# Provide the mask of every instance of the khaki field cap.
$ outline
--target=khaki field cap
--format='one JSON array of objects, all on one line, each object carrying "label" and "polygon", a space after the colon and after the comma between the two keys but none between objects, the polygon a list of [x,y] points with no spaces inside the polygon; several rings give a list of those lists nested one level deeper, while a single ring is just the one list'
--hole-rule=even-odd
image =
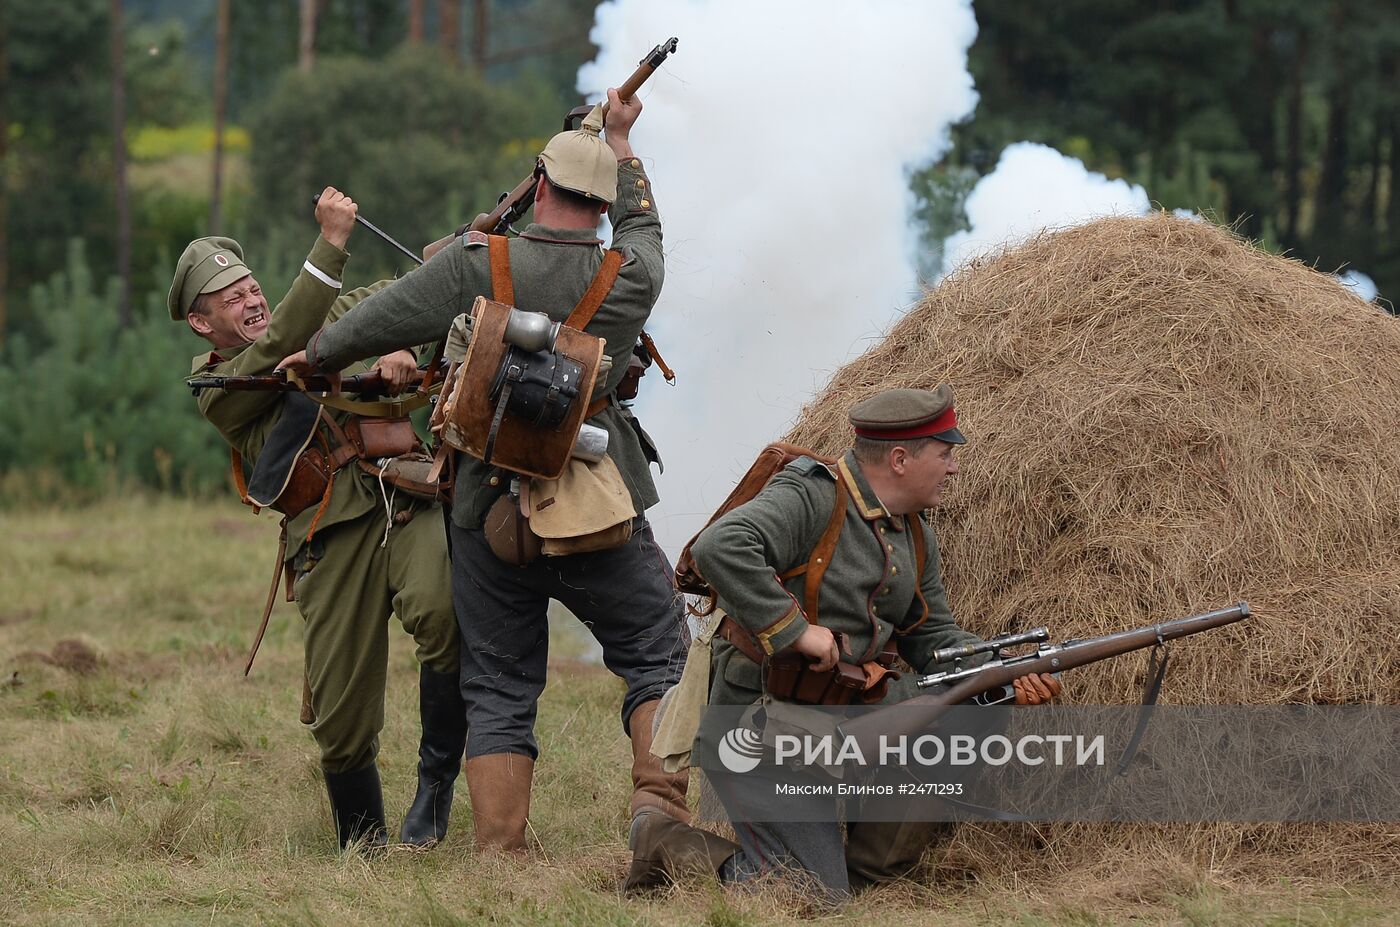
[{"label": "khaki field cap", "polygon": [[858,436],[872,439],[896,441],[932,437],[950,444],[963,445],[967,441],[957,427],[957,417],[954,409],[952,388],[945,383],[933,390],[911,389],[886,390],[852,407],[849,418]]},{"label": "khaki field cap", "polygon": [[610,204],[615,200],[618,168],[616,155],[600,137],[603,126],[602,104],[594,107],[577,130],[561,132],[553,137],[541,152],[538,159],[548,179],[558,187]]},{"label": "khaki field cap", "polygon": [[179,259],[167,301],[171,318],[177,321],[185,319],[196,297],[202,294],[217,291],[252,273],[244,263],[242,249],[234,239],[219,237],[207,237],[191,241]]}]

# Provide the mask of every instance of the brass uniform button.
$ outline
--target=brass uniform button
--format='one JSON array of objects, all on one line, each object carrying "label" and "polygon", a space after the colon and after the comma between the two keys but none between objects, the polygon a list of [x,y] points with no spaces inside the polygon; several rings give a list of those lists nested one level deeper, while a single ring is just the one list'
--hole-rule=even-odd
[{"label": "brass uniform button", "polygon": [[646,183],[644,179],[638,179],[636,182],[636,186],[639,188],[644,188]]},{"label": "brass uniform button", "polygon": [[640,168],[641,164],[639,160],[635,158],[631,160],[630,165],[633,168]]},{"label": "brass uniform button", "polygon": [[648,199],[643,198],[640,202],[641,208],[646,209],[650,207],[650,203]]},{"label": "brass uniform button", "polygon": [[896,567],[891,567],[891,574],[895,576],[898,572],[898,570],[897,565]]},{"label": "brass uniform button", "polygon": [[494,486],[498,486],[500,481],[499,476],[493,476],[489,478],[489,485]]}]

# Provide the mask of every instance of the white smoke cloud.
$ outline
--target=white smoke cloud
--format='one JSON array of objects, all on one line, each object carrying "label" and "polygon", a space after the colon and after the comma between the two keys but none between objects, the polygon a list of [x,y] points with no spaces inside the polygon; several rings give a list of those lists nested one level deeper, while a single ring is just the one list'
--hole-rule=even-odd
[{"label": "white smoke cloud", "polygon": [[679,49],[643,89],[644,112],[631,137],[651,176],[664,225],[668,277],[648,328],[680,377],[674,390],[650,374],[637,411],[666,458],[659,505],[650,514],[661,544],[674,555],[725,496],[761,446],[779,436],[836,368],[868,345],[916,295],[908,172],[940,158],[950,145],[948,127],[970,114],[977,100],[965,58],[977,30],[969,0],[871,0],[858,4],[795,0],[613,0],[599,6],[591,39],[601,48],[597,59],[579,70],[579,88],[593,99],[626,77],[646,51],[672,34],[680,38]]},{"label": "white smoke cloud", "polygon": [[1350,269],[1337,276],[1339,282],[1344,286],[1350,289],[1358,296],[1369,303],[1375,301],[1379,295],[1378,288],[1373,279],[1366,274],[1354,269]]},{"label": "white smoke cloud", "polygon": [[971,229],[951,236],[945,245],[945,274],[969,259],[1045,229],[1075,225],[1105,215],[1144,215],[1151,207],[1144,188],[1089,171],[1080,161],[1043,145],[1022,141],[1006,147],[994,171],[981,179],[967,198],[965,206]]}]

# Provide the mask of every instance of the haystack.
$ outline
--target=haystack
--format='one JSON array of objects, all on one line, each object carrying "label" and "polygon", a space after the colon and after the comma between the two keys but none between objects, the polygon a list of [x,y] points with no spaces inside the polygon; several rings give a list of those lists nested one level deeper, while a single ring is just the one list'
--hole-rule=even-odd
[{"label": "haystack", "polygon": [[[970,439],[936,522],[953,609],[967,627],[985,636],[1049,624],[1056,638],[1088,636],[1249,600],[1255,615],[1249,622],[1179,643],[1164,699],[1183,703],[1400,702],[1400,332],[1400,322],[1307,266],[1252,247],[1216,225],[1162,215],[1112,219],[1042,236],[998,255],[972,262],[939,284],[876,347],[840,370],[787,438],[829,452],[849,444],[848,406],[884,388],[954,384],[961,426]],[[1076,672],[1071,682],[1075,701],[1131,702],[1143,661],[1130,658]]]},{"label": "haystack", "polygon": [[[951,602],[962,624],[985,636],[1047,624],[1056,639],[1095,635],[1248,600],[1255,614],[1250,621],[1176,643],[1162,701],[1185,703],[1400,703],[1400,322],[1309,267],[1253,247],[1214,224],[1158,215],[1110,219],[1050,234],[966,265],[929,292],[873,349],[844,367],[804,413],[786,440],[830,453],[850,444],[847,408],[881,389],[953,383],[967,448],[935,520]],[[1176,868],[1327,878],[1392,878],[1400,855],[1400,830],[1392,825],[1026,826],[963,826],[951,845],[928,861],[987,880],[1097,876],[1101,884],[1176,862]],[[1072,703],[1136,702],[1147,660],[1131,656],[1074,671],[1065,679]]]}]

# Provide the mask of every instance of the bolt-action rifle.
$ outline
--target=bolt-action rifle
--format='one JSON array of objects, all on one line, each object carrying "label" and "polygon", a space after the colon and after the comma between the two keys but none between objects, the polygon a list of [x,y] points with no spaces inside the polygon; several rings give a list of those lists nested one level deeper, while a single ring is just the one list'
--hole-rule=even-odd
[{"label": "bolt-action rifle", "polygon": [[[197,396],[202,389],[218,389],[234,391],[259,391],[325,393],[340,392],[357,394],[363,400],[371,400],[387,395],[387,386],[380,372],[375,370],[340,378],[338,385],[333,378],[320,373],[297,378],[289,378],[284,368],[268,375],[222,376],[203,376],[187,378],[186,383]],[[415,387],[421,383],[427,371],[425,367],[409,377],[407,387]],[[446,364],[439,360],[436,373],[439,378]]]},{"label": "bolt-action rifle", "polygon": [[[458,236],[468,229],[489,234],[503,234],[533,206],[538,180],[538,172],[533,172],[511,190],[503,194],[492,212],[480,214],[465,228],[457,232]],[[618,89],[619,98],[625,102],[633,98],[639,89],[678,46],[678,38],[672,37],[651,50],[640,62],[636,70]],[[573,129],[593,109],[592,105],[584,105],[571,110],[564,120],[564,130]],[[604,102],[602,111],[607,112],[608,104]]]},{"label": "bolt-action rifle", "polygon": [[[1004,690],[1015,679],[1029,674],[1056,673],[1150,647],[1160,648],[1161,657],[1154,672],[1149,671],[1149,693],[1143,704],[1151,705],[1166,669],[1166,642],[1244,620],[1251,614],[1246,601],[1233,606],[1163,623],[1141,627],[1099,637],[1046,644],[1048,633],[1044,628],[963,647],[947,648],[934,653],[933,663],[955,662],[953,670],[924,676],[916,684],[928,693],[847,720],[838,725],[838,733],[855,741],[867,756],[878,755],[880,739],[912,736],[931,727],[949,707]],[[1038,643],[1036,651],[1018,656],[1002,656],[1001,649],[1026,643]],[[993,658],[977,666],[963,669],[959,661],[980,653],[991,653]]]},{"label": "bolt-action rifle", "polygon": [[[497,204],[491,212],[480,214],[472,221],[459,227],[455,232],[427,245],[423,251],[423,261],[427,260],[456,239],[471,230],[491,235],[501,235],[515,231],[513,226],[534,204],[540,173],[537,168],[511,190],[501,194]],[[618,391],[619,398],[625,401],[635,398],[638,379],[655,360],[667,382],[674,385],[675,373],[662,359],[651,337],[643,330],[634,351],[634,357],[624,384]],[[656,46],[642,58],[633,74],[618,89],[619,99],[625,102],[633,98],[640,88],[678,47],[678,37],[671,37]],[[585,104],[571,110],[564,118],[563,127],[565,131],[573,130],[593,110],[593,105]],[[602,105],[605,115],[609,104],[605,101]],[[435,377],[429,377],[425,382],[431,384]]]}]

